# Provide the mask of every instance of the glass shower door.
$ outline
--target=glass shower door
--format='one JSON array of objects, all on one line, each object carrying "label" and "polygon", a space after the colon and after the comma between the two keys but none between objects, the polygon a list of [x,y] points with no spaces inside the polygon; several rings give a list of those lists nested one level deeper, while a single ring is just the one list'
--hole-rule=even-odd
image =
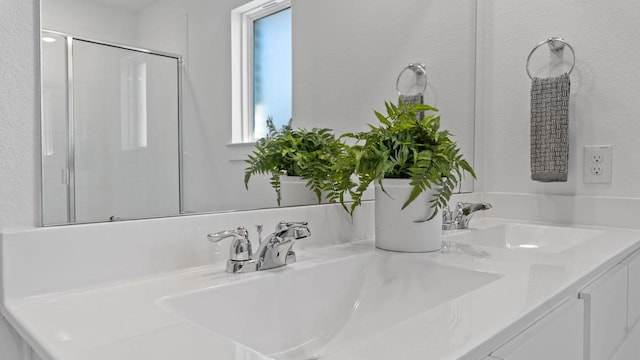
[{"label": "glass shower door", "polygon": [[87,222],[160,216],[180,213],[179,196],[179,61],[175,58],[75,39],[73,43],[73,135],[74,167],[73,171],[74,189],[75,222]]},{"label": "glass shower door", "polygon": [[42,67],[42,217],[43,225],[95,222],[154,217],[180,214],[181,208],[181,189],[180,142],[181,56],[78,38],[53,31],[43,30]]}]

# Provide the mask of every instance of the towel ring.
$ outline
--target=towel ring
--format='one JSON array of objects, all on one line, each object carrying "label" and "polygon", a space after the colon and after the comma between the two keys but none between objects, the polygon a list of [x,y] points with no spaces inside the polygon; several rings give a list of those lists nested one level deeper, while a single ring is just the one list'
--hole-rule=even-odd
[{"label": "towel ring", "polygon": [[[400,72],[397,79],[396,84],[396,88],[399,96],[415,96],[422,95],[426,89],[427,85],[427,77],[426,72],[425,65],[421,63],[411,63]],[[401,80],[403,76],[407,70],[411,70],[414,73],[415,79],[407,88],[412,90],[416,90],[415,93],[405,92],[406,89],[402,89]]]},{"label": "towel ring", "polygon": [[548,44],[550,50],[554,53],[558,53],[564,50],[565,44],[571,51],[573,59],[573,63],[567,74],[571,74],[575,66],[576,59],[574,50],[572,46],[567,42],[563,39],[559,37],[551,37],[537,44],[531,51],[528,56],[526,64],[526,72],[530,79],[533,79],[529,69],[530,60],[534,52],[543,45]]}]

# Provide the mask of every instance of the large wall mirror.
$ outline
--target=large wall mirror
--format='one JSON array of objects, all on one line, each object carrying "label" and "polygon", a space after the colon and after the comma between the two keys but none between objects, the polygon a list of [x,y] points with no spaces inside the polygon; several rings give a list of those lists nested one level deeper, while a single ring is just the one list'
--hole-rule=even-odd
[{"label": "large wall mirror", "polygon": [[[247,0],[41,0],[43,40],[42,47],[42,76],[43,224],[53,225],[276,207],[276,198],[267,178],[252,178],[248,191],[243,182],[246,155],[252,151],[252,144],[238,143],[234,135],[233,89],[236,85],[232,72],[233,50],[232,11],[247,5]],[[439,107],[444,127],[454,133],[466,157],[473,161],[474,136],[476,0],[402,0],[398,1],[324,0],[291,0],[292,120],[293,127],[328,127],[339,133],[366,130],[366,124],[376,121],[372,110],[383,108],[385,100],[397,100],[396,77],[410,63],[424,63],[428,79],[424,102]],[[473,181],[465,181],[460,191],[473,191]],[[277,5],[275,1],[263,1],[265,7]]]}]

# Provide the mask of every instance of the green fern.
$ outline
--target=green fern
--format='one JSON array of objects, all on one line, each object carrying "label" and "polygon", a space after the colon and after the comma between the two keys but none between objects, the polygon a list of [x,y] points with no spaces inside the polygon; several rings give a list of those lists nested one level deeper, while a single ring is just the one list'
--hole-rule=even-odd
[{"label": "green fern", "polygon": [[[341,138],[355,139],[356,143],[341,154],[334,164],[332,178],[333,190],[329,197],[335,201],[340,201],[345,209],[352,214],[361,203],[363,193],[372,182],[376,181],[381,185],[384,178],[408,178],[413,189],[403,205],[403,209],[413,202],[421,193],[429,189],[435,189],[437,194],[431,201],[431,214],[428,220],[436,216],[441,208],[445,206],[466,172],[475,178],[475,172],[466,160],[464,160],[456,143],[451,140],[451,134],[445,130],[440,130],[440,117],[435,113],[439,110],[427,104],[410,104],[385,102],[386,116],[374,110],[375,117],[379,120],[379,125],[369,125],[369,131],[343,134]],[[349,194],[353,201],[348,208],[345,203],[345,194]],[[418,118],[418,113],[429,112],[423,119]],[[358,178],[356,183],[351,180],[353,173]]]},{"label": "green fern", "polygon": [[319,202],[321,202],[323,192],[332,191],[333,187],[330,180],[333,165],[337,156],[345,149],[345,145],[335,138],[330,129],[325,128],[321,129],[315,128],[311,130],[299,129],[293,129],[290,121],[279,130],[275,128],[272,118],[267,119],[267,137],[257,140],[255,149],[245,162],[249,165],[245,170],[244,182],[247,189],[251,176],[258,174],[264,174],[269,175],[270,183],[276,193],[278,206],[281,202],[281,185],[280,178],[285,175],[299,176],[306,181],[306,186],[315,193]]}]

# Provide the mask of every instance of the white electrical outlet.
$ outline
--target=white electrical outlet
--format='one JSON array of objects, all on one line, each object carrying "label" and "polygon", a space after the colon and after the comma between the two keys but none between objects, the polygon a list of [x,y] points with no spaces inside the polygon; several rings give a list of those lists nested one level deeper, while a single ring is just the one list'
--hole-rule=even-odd
[{"label": "white electrical outlet", "polygon": [[610,184],[612,181],[613,152],[612,145],[584,145],[584,158],[583,167],[584,183],[591,184]]}]

